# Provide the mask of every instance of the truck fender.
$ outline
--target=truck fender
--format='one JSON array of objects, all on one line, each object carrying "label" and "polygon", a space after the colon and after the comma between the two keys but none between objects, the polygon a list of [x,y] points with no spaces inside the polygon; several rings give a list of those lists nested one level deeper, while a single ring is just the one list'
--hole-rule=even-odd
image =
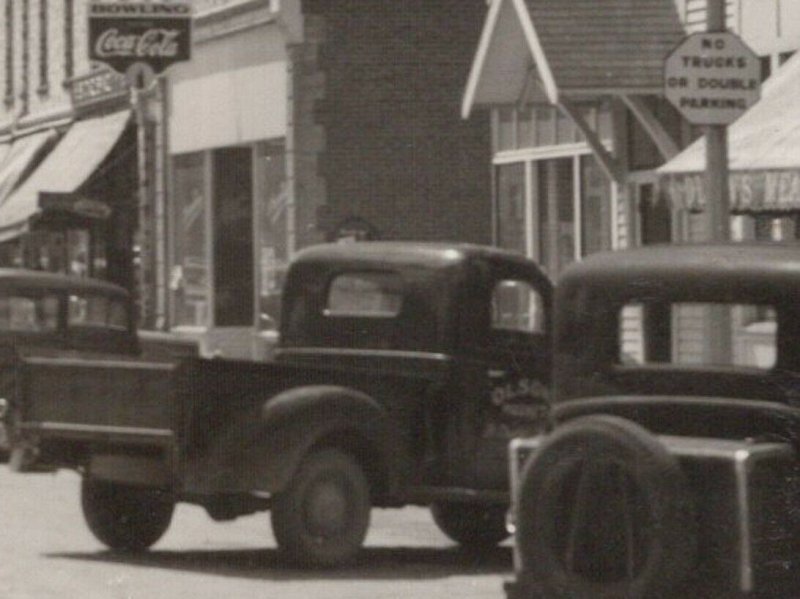
[{"label": "truck fender", "polygon": [[319,447],[337,447],[353,454],[362,466],[376,496],[390,496],[395,493],[400,480],[407,479],[402,473],[411,471],[406,461],[410,451],[402,449],[408,444],[401,438],[399,427],[391,421],[388,411],[371,397],[359,391],[339,386],[320,385],[299,387],[278,394],[265,401],[261,408],[257,434],[248,437],[234,459],[228,445],[228,473],[237,472],[244,477],[235,486],[274,494],[283,490],[308,452]]}]

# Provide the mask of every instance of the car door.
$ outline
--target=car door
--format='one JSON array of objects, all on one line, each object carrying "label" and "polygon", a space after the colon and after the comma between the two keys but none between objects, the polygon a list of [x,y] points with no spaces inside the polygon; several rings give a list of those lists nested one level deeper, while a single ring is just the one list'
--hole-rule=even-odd
[{"label": "car door", "polygon": [[[528,434],[542,427],[546,420],[550,379],[550,309],[552,288],[550,282],[533,264],[497,262],[491,266],[477,298],[472,298],[472,321],[483,331],[466,331],[460,370],[463,383],[462,457],[471,456],[471,482],[476,488],[505,490],[508,483],[507,453],[509,440],[521,434]],[[465,318],[464,326],[469,326],[470,319]]]}]

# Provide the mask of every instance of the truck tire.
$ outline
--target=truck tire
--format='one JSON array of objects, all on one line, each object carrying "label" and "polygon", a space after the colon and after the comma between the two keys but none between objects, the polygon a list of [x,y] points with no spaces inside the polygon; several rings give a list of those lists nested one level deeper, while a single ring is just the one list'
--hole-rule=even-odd
[{"label": "truck tire", "polygon": [[331,567],[350,562],[361,548],[368,528],[371,508],[368,482],[359,464],[348,454],[336,449],[322,449],[309,454],[302,462],[286,489],[274,497],[271,512],[272,529],[279,547],[292,562],[299,565],[315,567]]},{"label": "truck tire", "polygon": [[169,527],[174,509],[174,502],[167,492],[157,489],[127,485],[83,477],[81,492],[81,503],[84,516],[90,530],[97,539],[113,550],[130,551],[141,551],[148,548],[160,539]]},{"label": "truck tire", "polygon": [[436,502],[430,507],[433,519],[439,529],[452,540],[466,548],[475,550],[490,549],[509,537],[505,522],[506,509],[502,506],[492,505],[485,505],[457,502]]},{"label": "truck tire", "polygon": [[637,424],[618,417],[601,415],[578,418],[563,425],[550,434],[524,467],[519,491],[516,541],[524,575],[535,581],[543,589],[545,597],[579,599],[616,598],[637,599],[675,596],[694,564],[697,548],[693,500],[678,462],[658,440]]}]

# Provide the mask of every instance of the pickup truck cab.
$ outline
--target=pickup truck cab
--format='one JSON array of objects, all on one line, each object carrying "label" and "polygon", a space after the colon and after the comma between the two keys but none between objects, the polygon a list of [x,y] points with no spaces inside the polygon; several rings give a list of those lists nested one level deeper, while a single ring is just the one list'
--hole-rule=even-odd
[{"label": "pickup truck cab", "polygon": [[726,245],[652,247],[591,257],[567,270],[558,281],[555,306],[552,428],[545,434],[524,436],[511,442],[511,463],[516,580],[507,586],[509,599],[539,598],[792,597],[797,595],[800,554],[800,293],[800,246],[734,244]]},{"label": "pickup truck cab", "polygon": [[[269,509],[278,546],[295,562],[318,566],[334,566],[353,557],[366,535],[371,507],[431,505],[436,523],[453,539],[468,546],[492,546],[507,537],[503,519],[508,505],[507,443],[522,431],[545,426],[550,364],[549,344],[551,284],[535,264],[511,252],[477,246],[398,243],[362,243],[319,246],[303,251],[291,265],[285,287],[277,361],[262,363],[200,357],[161,362],[144,356],[115,354],[80,356],[55,350],[7,353],[8,414],[14,444],[12,466],[19,471],[73,467],[83,474],[82,507],[91,532],[112,549],[143,549],[156,542],[167,529],[176,501],[202,504],[213,518],[220,520]],[[134,343],[134,331],[129,324],[119,333]]]}]

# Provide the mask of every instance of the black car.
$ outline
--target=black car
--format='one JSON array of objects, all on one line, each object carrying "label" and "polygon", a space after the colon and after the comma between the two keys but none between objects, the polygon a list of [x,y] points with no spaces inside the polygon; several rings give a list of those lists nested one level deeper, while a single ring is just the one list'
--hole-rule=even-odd
[{"label": "black car", "polygon": [[548,434],[512,441],[511,459],[516,580],[507,586],[509,597],[609,598],[787,596],[800,558],[800,299],[800,246],[740,245],[656,247],[599,255],[569,268],[556,285],[552,425]]}]

